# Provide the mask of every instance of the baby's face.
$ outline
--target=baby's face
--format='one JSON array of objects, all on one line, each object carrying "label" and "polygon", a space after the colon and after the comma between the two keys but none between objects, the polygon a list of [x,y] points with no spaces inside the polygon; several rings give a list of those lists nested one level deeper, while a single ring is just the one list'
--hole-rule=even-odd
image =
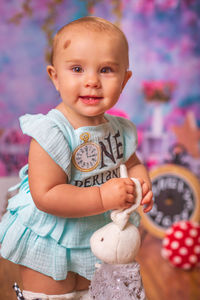
[{"label": "baby's face", "polygon": [[111,108],[117,101],[126,83],[131,76],[131,72],[127,70],[127,51],[120,35],[103,32],[96,32],[85,29],[68,30],[62,34],[57,44],[54,62],[54,67],[49,67],[48,71],[52,79],[57,90],[59,91],[67,113],[75,120],[85,119],[95,121],[101,123],[104,112]]}]

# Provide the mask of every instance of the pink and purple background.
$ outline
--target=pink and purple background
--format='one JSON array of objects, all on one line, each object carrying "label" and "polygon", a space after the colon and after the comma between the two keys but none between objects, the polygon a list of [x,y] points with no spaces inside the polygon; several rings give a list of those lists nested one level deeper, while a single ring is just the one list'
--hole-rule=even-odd
[{"label": "pink and purple background", "polygon": [[[114,113],[126,115],[137,125],[141,144],[145,132],[149,130],[152,120],[152,111],[154,107],[146,99],[143,87],[145,82],[151,83],[156,82],[171,82],[174,88],[169,101],[162,104],[164,130],[171,141],[171,126],[182,124],[188,112],[192,112],[198,127],[200,126],[200,2],[196,0],[111,0],[84,1],[80,0],[71,1],[65,0],[1,0],[0,9],[0,139],[0,176],[16,174],[20,167],[27,161],[28,139],[22,136],[19,128],[18,117],[26,113],[45,113],[60,101],[59,96],[48,78],[46,71],[47,59],[49,55],[51,38],[61,26],[77,18],[88,15],[96,15],[107,19],[119,25],[125,33],[129,42],[130,50],[130,68],[133,72],[133,76],[127,86],[115,108]],[[169,142],[164,151],[168,151]]]}]

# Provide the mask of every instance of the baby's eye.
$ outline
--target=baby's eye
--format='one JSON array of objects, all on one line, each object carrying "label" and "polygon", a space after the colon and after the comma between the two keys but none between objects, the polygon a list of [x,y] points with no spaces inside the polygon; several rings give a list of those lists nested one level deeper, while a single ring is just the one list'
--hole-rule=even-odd
[{"label": "baby's eye", "polygon": [[83,71],[82,67],[78,66],[76,66],[72,68],[73,73],[74,72],[78,72],[77,73],[83,72]]},{"label": "baby's eye", "polygon": [[104,67],[101,69],[101,73],[109,73],[113,72],[112,68],[110,67]]}]

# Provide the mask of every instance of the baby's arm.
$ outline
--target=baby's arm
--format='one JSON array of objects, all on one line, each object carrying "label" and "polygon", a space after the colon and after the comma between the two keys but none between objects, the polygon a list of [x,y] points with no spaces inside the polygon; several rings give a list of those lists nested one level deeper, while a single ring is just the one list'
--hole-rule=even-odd
[{"label": "baby's arm", "polygon": [[142,198],[141,204],[146,206],[145,207],[143,211],[145,212],[145,213],[151,210],[153,205],[153,194],[151,189],[152,187],[150,178],[147,170],[145,166],[141,163],[136,154],[133,154],[126,163],[126,165],[128,172],[129,177],[139,178],[142,188],[143,200]]},{"label": "baby's arm", "polygon": [[78,217],[99,214],[108,210],[128,207],[134,203],[134,184],[130,178],[115,178],[108,181],[100,187],[77,187],[67,183],[67,176],[60,166],[58,166],[44,149],[34,140],[32,140],[29,153],[29,182],[31,194],[38,209],[54,215],[65,217]]}]

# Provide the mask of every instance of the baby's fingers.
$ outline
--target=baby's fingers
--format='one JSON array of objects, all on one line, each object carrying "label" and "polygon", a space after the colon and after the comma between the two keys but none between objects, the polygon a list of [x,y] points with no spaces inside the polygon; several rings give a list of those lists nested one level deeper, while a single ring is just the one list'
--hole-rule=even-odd
[{"label": "baby's fingers", "polygon": [[144,198],[145,196],[149,191],[149,187],[147,183],[145,181],[142,185],[142,194]]},{"label": "baby's fingers", "polygon": [[145,207],[143,211],[146,213],[150,211],[152,209],[153,205],[153,195],[152,191],[149,191],[145,196],[142,201],[141,204],[144,205],[145,205]]},{"label": "baby's fingers", "polygon": [[129,194],[133,194],[131,195],[135,196],[135,186],[133,185],[126,185],[126,192]]},{"label": "baby's fingers", "polygon": [[141,185],[142,186],[144,182],[145,181],[141,178],[137,178],[136,177],[137,181],[138,179]]},{"label": "baby's fingers", "polygon": [[127,194],[126,202],[129,206],[130,203],[132,205],[134,202],[135,196],[134,198],[133,194]]}]

